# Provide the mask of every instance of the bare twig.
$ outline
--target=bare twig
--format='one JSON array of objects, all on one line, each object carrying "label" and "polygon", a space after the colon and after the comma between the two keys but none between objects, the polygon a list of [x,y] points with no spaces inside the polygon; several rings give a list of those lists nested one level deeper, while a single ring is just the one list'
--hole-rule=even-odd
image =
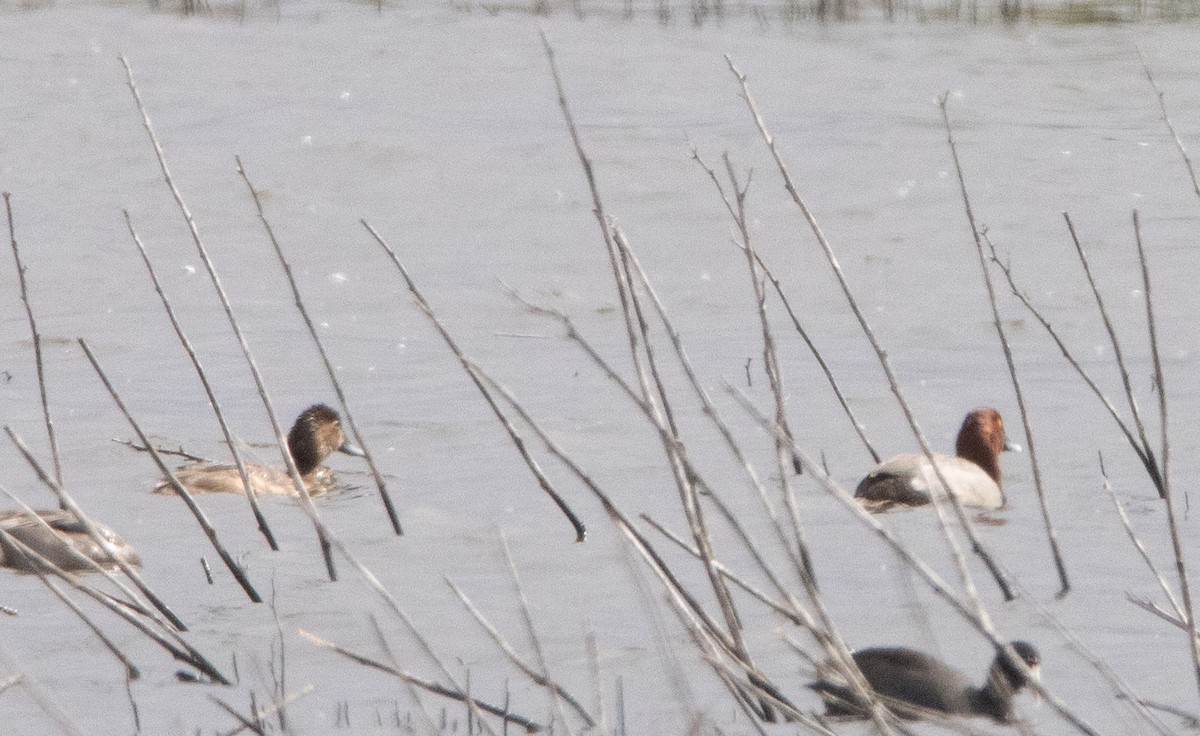
[{"label": "bare twig", "polygon": [[29,298],[26,277],[26,268],[21,259],[16,238],[11,201],[11,194],[3,191],[11,247],[17,271],[22,302],[24,306],[31,334],[35,357],[36,372],[44,423],[47,433],[54,472],[54,478],[61,486],[63,479],[61,461],[48,401],[41,338]]},{"label": "bare twig", "polygon": [[258,191],[254,187],[244,169],[240,157],[235,157],[238,172],[243,179],[255,204],[258,215],[271,242],[292,292],[296,306],[317,349],[338,399],[342,413],[353,439],[364,452],[364,457],[375,482],[393,530],[398,536],[403,534],[400,520],[382,475],[376,464],[363,435],[359,430],[331,361],[303,302],[290,265],[285,256],[272,227],[266,217]]},{"label": "bare twig", "polygon": [[1120,344],[1098,287],[1091,272],[1088,259],[1068,213],[1064,212],[1063,216],[1066,222],[1072,241],[1097,305],[1099,314],[1114,352],[1114,358],[1121,377],[1123,389],[1130,407],[1134,424],[1144,455],[1148,461],[1147,469],[1161,497],[1166,497],[1160,467],[1155,459],[1132,387],[1132,384]]},{"label": "bare twig", "polygon": [[955,168],[966,215],[972,234],[979,265],[981,270],[995,327],[1003,352],[1016,398],[1027,443],[1032,474],[1047,537],[1060,582],[1059,596],[1065,596],[1070,590],[1069,579],[1053,523],[1037,457],[1036,445],[1030,424],[1028,409],[1011,350],[998,309],[995,288],[983,245],[981,228],[977,225],[958,152],[948,112],[948,92],[940,96],[939,103],[947,135],[947,141]]},{"label": "bare twig", "polygon": [[[528,452],[523,441],[484,385],[469,369],[468,374],[498,419],[506,429],[515,447],[543,490],[567,518],[576,532],[576,542],[583,542],[586,537],[586,528],[547,478],[536,461]],[[395,252],[370,224],[362,220],[363,225],[389,257],[402,276],[410,292],[416,300],[423,313],[429,318],[444,341],[466,369],[467,360],[448,331],[445,330]]]},{"label": "bare twig", "polygon": [[[204,370],[200,360],[177,318],[170,302],[163,289],[153,265],[144,246],[132,223],[128,210],[122,210],[127,227],[143,260],[155,290],[158,295],[174,331],[195,370],[215,415],[226,443],[232,455],[250,507],[258,528],[273,551],[278,551],[279,547],[258,502],[257,494],[250,480],[242,455],[237,449],[233,434],[224,417],[224,413]],[[186,499],[189,495],[185,492],[181,496]]]},{"label": "bare twig", "polygon": [[1154,312],[1149,268],[1142,238],[1138,213],[1133,211],[1133,226],[1141,270],[1151,353],[1154,367],[1160,413],[1162,440],[1162,487],[1166,501],[1168,525],[1180,588],[1188,634],[1188,641],[1198,686],[1200,689],[1200,644],[1197,640],[1197,626],[1187,571],[1186,558],[1175,509],[1175,501],[1170,482],[1168,415],[1164,375],[1157,335],[1157,330]]},{"label": "bare twig", "polygon": [[471,707],[498,717],[506,723],[513,723],[523,728],[530,733],[536,733],[543,730],[543,726],[527,718],[511,713],[506,709],[485,702],[470,696],[458,688],[449,688],[417,677],[392,666],[358,653],[354,652],[300,628],[297,633],[302,637],[316,645],[331,650],[348,659],[362,665],[378,670],[435,695],[466,703]]},{"label": "bare twig", "polygon": [[183,485],[153,448],[147,437],[118,394],[84,339],[79,339],[79,343],[91,365],[115,403],[141,441],[150,451],[151,457],[164,475],[175,491],[184,501],[226,566],[252,602],[261,602],[261,598],[247,577],[242,567],[238,564],[220,541],[214,527]]},{"label": "bare twig", "polygon": [[1159,87],[1143,54],[1140,45],[1136,45],[1137,51],[1142,64],[1144,73],[1156,96],[1160,110],[1161,116],[1169,131],[1186,168],[1193,190],[1197,197],[1200,197],[1200,186],[1195,169],[1185,147],[1176,130],[1165,106],[1164,93]]}]

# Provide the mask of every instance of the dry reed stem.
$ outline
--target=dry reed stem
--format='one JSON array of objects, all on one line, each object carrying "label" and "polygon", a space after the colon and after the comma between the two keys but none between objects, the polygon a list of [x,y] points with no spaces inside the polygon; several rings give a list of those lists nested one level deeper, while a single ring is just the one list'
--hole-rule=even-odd
[{"label": "dry reed stem", "polygon": [[58,498],[63,508],[70,511],[84,528],[91,540],[100,546],[114,563],[137,588],[142,595],[180,631],[186,631],[186,626],[174,613],[149,587],[134,568],[115,553],[115,549],[99,532],[91,521],[78,506],[73,499],[57,481],[49,476],[33,456],[21,437],[10,426],[5,425],[4,429],[11,441],[40,479]]},{"label": "dry reed stem", "polygon": [[275,434],[282,457],[299,495],[302,507],[306,509],[314,524],[328,576],[334,582],[337,578],[330,542],[324,535],[324,526],[291,456],[283,429],[278,420],[261,374],[252,355],[215,268],[204,245],[193,217],[168,168],[164,153],[142,100],[128,61],[121,54],[120,59],[126,71],[128,85],[132,93],[165,180],[186,222],[193,242],[225,311],[226,317],[242,351]]},{"label": "dry reed stem", "polygon": [[[746,457],[732,432],[702,385],[691,364],[679,334],[635,253],[629,250],[628,260],[639,280],[639,284],[649,297],[674,349],[675,355],[694,393],[700,402],[704,414],[714,424],[732,455],[746,474],[772,524],[782,548],[792,562],[798,574],[803,574],[804,565],[794,546],[787,538],[777,512],[753,466]],[[583,349],[586,355],[600,366],[652,422],[653,416],[649,408],[615,372],[607,368],[605,362],[575,328],[570,319],[563,312],[533,305],[510,290],[513,297],[535,314],[553,319],[563,326],[567,337]],[[786,588],[761,560],[761,555],[742,526],[713,489],[707,487],[705,497],[716,506],[779,591],[787,597]],[[692,469],[698,478],[698,471]]]},{"label": "dry reed stem", "polygon": [[1194,167],[1185,147],[1177,132],[1165,106],[1164,93],[1159,87],[1143,54],[1140,45],[1135,44],[1146,78],[1156,95],[1162,119],[1171,135],[1177,149],[1185,165],[1193,190],[1197,197],[1200,197],[1200,187]]},{"label": "dry reed stem", "polygon": [[[764,141],[784,182],[785,188],[803,216],[821,248],[860,327],[874,351],[888,381],[891,390],[924,454],[943,488],[950,487],[937,463],[933,462],[933,451],[901,390],[887,354],[876,337],[850,288],[836,255],[813,214],[799,193],[768,129],[749,88],[747,78],[733,62],[731,57],[726,55],[727,64],[737,80],[756,127]],[[948,500],[972,546],[972,551],[983,561],[1007,600],[1012,600],[1012,590],[998,566],[980,540],[959,499],[953,493],[947,493],[945,500],[935,493],[931,495],[940,528],[950,550],[969,600],[982,618],[988,615],[980,599],[966,562],[952,533],[943,507]]]},{"label": "dry reed stem", "polygon": [[[557,94],[558,102],[587,182],[593,202],[594,214],[601,229],[615,285],[618,291],[631,357],[645,400],[654,407],[655,423],[661,426],[663,419],[657,416],[660,410],[671,430],[669,436],[660,434],[681,498],[681,503],[697,544],[705,554],[705,569],[728,625],[736,647],[748,657],[740,635],[740,626],[732,600],[719,575],[712,568],[711,544],[695,490],[685,472],[679,454],[681,445],[647,333],[647,326],[639,303],[632,287],[623,237],[606,214],[596,181],[592,164],[584,149],[566,97],[565,90],[552,47],[543,30],[541,37]],[[662,401],[661,406],[654,399],[650,387],[651,377]],[[645,364],[641,361],[641,350],[645,352]],[[639,326],[641,331],[641,349],[639,350]]]},{"label": "dry reed stem", "polygon": [[1147,469],[1161,497],[1165,497],[1166,492],[1161,475],[1161,468],[1155,459],[1134,393],[1125,360],[1119,341],[1098,287],[1091,272],[1089,261],[1068,213],[1064,212],[1063,216],[1066,222],[1070,236],[1097,305],[1100,316],[1114,353],[1114,357],[1122,382],[1122,386],[1129,404],[1140,444],[1149,463]]},{"label": "dry reed stem", "polygon": [[623,533],[634,542],[636,548],[673,596],[677,596],[688,605],[689,615],[699,620],[705,631],[705,636],[719,644],[724,652],[744,667],[750,667],[749,663],[738,659],[735,642],[708,615],[698,601],[684,586],[647,539],[615,505],[588,474],[543,431],[506,387],[498,383],[473,363],[467,361],[467,366],[502,397],[539,438],[548,452],[561,462],[600,502],[609,516]]},{"label": "dry reed stem", "polygon": [[1126,701],[1143,720],[1156,731],[1164,736],[1169,736],[1170,732],[1163,723],[1141,704],[1141,700],[1131,686],[1121,678],[1111,666],[1091,650],[1049,610],[1043,602],[1031,595],[1026,595],[1024,600],[1031,603],[1035,612],[1040,616],[1043,621],[1049,623],[1077,654],[1084,658],[1097,674],[1110,685],[1117,700]]},{"label": "dry reed stem", "polygon": [[87,343],[81,338],[78,342],[97,375],[117,406],[141,441],[149,450],[151,457],[177,494],[182,498],[213,547],[250,600],[255,603],[261,602],[261,598],[241,567],[220,541],[215,529],[188,491],[153,448],[139,424],[132,415],[106,375]]},{"label": "dry reed stem", "polygon": [[[527,636],[537,658],[537,664],[543,680],[550,681],[550,671],[544,649],[535,627],[527,598],[524,591],[508,540],[502,529],[498,529],[499,540],[510,575],[518,605],[526,631]],[[569,736],[574,736],[574,732],[566,721],[561,702],[566,700],[581,716],[585,722],[585,727],[590,729],[596,725],[594,719],[583,711],[577,700],[570,696],[558,685],[548,688],[560,719]]]},{"label": "dry reed stem", "polygon": [[1048,541],[1061,585],[1058,595],[1062,597],[1070,591],[1071,585],[1053,523],[1038,461],[1036,445],[1029,418],[1029,413],[1011,349],[1000,315],[997,304],[995,287],[983,246],[982,229],[978,226],[973,209],[948,112],[949,91],[938,99],[947,136],[947,141],[956,172],[967,221],[972,233],[975,250],[985,286],[995,328],[1013,387],[1027,443],[1033,480]]},{"label": "dry reed stem", "polygon": [[[800,474],[801,468],[798,458],[787,455],[795,444],[794,435],[788,425],[782,380],[774,337],[766,311],[766,291],[757,269],[757,253],[751,240],[746,210],[746,200],[750,183],[748,176],[745,186],[740,186],[730,158],[726,154],[723,158],[734,201],[730,211],[739,234],[741,250],[745,256],[761,330],[764,370],[768,378],[775,407],[775,422],[780,431],[775,436],[776,457],[779,474],[780,491],[789,514],[796,546],[801,562],[799,569],[801,581],[811,598],[817,596],[818,587],[814,570],[785,464],[790,461],[793,473]],[[727,200],[724,191],[720,190],[722,198]]]},{"label": "dry reed stem", "polygon": [[[799,618],[802,623],[826,649],[831,659],[843,662],[851,660],[849,651],[832,630],[832,625],[826,617],[824,630],[818,625],[813,617],[800,605],[763,560],[744,528],[727,509],[715,493],[707,489],[705,496],[721,510],[734,530],[765,574],[791,606],[794,616]],[[555,310],[534,305],[516,296],[520,301],[536,314],[554,318],[562,324],[567,337],[581,347],[585,353],[626,395],[645,415],[654,424],[652,409],[637,394],[633,389],[578,332],[569,318],[564,314]],[[677,352],[687,369],[690,377],[694,378],[677,335],[659,302],[660,317],[677,343]],[[870,697],[867,693],[865,680],[857,672],[848,676],[862,688],[864,700]],[[699,471],[689,465],[685,468],[691,477],[695,478],[698,485],[705,487]],[[784,549],[790,554],[792,550],[786,541],[781,528],[776,524]],[[804,578],[802,562],[793,559],[797,569]],[[645,288],[650,289],[648,280],[638,266]],[[818,598],[814,602],[818,604],[819,611],[824,615],[824,610]],[[666,429],[659,425],[655,425],[660,433],[666,433]],[[698,393],[702,393],[697,381],[696,388]],[[716,418],[715,411],[709,415]]]},{"label": "dry reed stem", "polygon": [[595,720],[574,697],[558,684],[549,678],[544,665],[544,658],[538,653],[540,671],[522,659],[512,646],[463,591],[450,578],[444,578],[447,584],[467,610],[514,666],[536,684],[549,692],[556,702],[566,702],[589,728],[595,726]]},{"label": "dry reed stem", "polygon": [[422,311],[432,323],[443,340],[459,360],[497,418],[505,428],[516,449],[542,489],[566,517],[575,531],[577,544],[586,540],[586,528],[563,498],[555,489],[536,461],[529,453],[524,442],[485,386],[467,367],[466,358],[450,334],[445,330],[393,249],[371,225],[364,220],[359,220],[388,256],[399,271],[408,289]]},{"label": "dry reed stem", "polygon": [[375,482],[390,523],[396,535],[403,535],[399,517],[382,475],[349,407],[345,394],[331,361],[304,304],[290,265],[286,258],[272,227],[265,215],[260,197],[245,171],[240,157],[235,156],[238,171],[246,185],[253,200],[260,220],[272,245],[293,295],[295,304],[316,347],[339,402],[342,413],[353,439],[364,452],[364,458]]},{"label": "dry reed stem", "polygon": [[[823,489],[851,511],[856,518],[873,531],[893,550],[902,561],[917,573],[937,596],[943,600],[964,620],[989,641],[998,652],[1003,651],[1008,658],[1010,666],[1027,673],[1028,668],[1020,658],[1011,652],[1007,642],[999,638],[989,616],[979,616],[974,606],[959,599],[936,571],[897,540],[872,514],[868,512],[843,488],[826,473],[822,467],[796,448],[807,469],[811,471]],[[1028,686],[1047,699],[1056,712],[1080,732],[1098,736],[1098,732],[1040,684],[1031,679]],[[727,383],[726,388],[758,422],[764,429],[775,431],[769,419],[763,415],[741,391]]]},{"label": "dry reed stem", "polygon": [[[263,535],[272,551],[278,551],[279,547],[258,502],[257,494],[252,485],[241,453],[237,450],[233,435],[224,417],[224,413],[206,374],[199,358],[176,316],[173,308],[158,278],[157,273],[140,238],[133,225],[128,211],[122,209],[127,227],[141,256],[155,290],[158,295],[174,331],[195,370],[216,417],[227,446],[231,452],[258,529]],[[185,499],[190,495],[185,491],[182,495]]]},{"label": "dry reed stem", "polygon": [[[766,310],[765,286],[758,272],[758,252],[752,245],[749,225],[747,219],[746,202],[753,174],[747,174],[745,184],[740,184],[727,152],[722,156],[733,197],[732,203],[715,175],[713,179],[737,230],[740,249],[747,260],[747,267],[759,319],[762,341],[763,365],[775,403],[776,422],[788,438],[794,437],[787,420],[783,384],[778,355]],[[799,474],[802,469],[797,458],[789,458],[794,473]],[[786,447],[794,442],[785,442]]]},{"label": "dry reed stem", "polygon": [[17,271],[21,296],[31,333],[34,350],[37,379],[44,423],[47,432],[48,442],[54,470],[54,478],[61,485],[63,479],[60,454],[48,402],[41,336],[39,332],[29,298],[26,277],[26,268],[21,259],[16,238],[10,192],[3,192],[11,248]]},{"label": "dry reed stem", "polygon": [[1110,483],[1101,453],[1099,460],[1099,466],[1105,489],[1109,494],[1127,535],[1152,574],[1156,579],[1179,619],[1182,620],[1186,617],[1180,603],[1175,596],[1164,576],[1158,569],[1140,539],[1132,528],[1130,520],[1123,505],[1117,497]]},{"label": "dry reed stem", "polygon": [[1166,502],[1169,531],[1187,626],[1189,648],[1192,658],[1198,689],[1200,689],[1200,643],[1197,639],[1197,626],[1187,571],[1186,558],[1175,509],[1175,501],[1170,482],[1169,458],[1168,407],[1166,399],[1165,381],[1157,335],[1157,329],[1153,306],[1150,272],[1141,233],[1138,211],[1134,210],[1132,220],[1142,277],[1149,337],[1159,404],[1162,439],[1162,488]]},{"label": "dry reed stem", "polygon": [[[631,305],[636,314],[646,366],[652,375],[657,392],[650,392],[650,377],[639,360],[634,361],[642,393],[650,410],[646,417],[655,425],[679,492],[681,505],[693,539],[702,553],[702,563],[726,624],[726,634],[732,643],[734,652],[750,669],[754,666],[742,634],[742,625],[729,590],[721,576],[715,569],[715,551],[694,480],[700,476],[688,459],[685,445],[674,422],[667,394],[661,380],[649,331],[629,268],[630,248],[621,230],[613,225],[613,241],[617,244],[622,268],[617,276],[623,280],[623,289],[629,296]],[[770,722],[774,719],[765,705],[759,716]]]},{"label": "dry reed stem", "polygon": [[1138,441],[1111,401],[1071,352],[1048,320],[1032,303],[1028,296],[1019,289],[1011,268],[1000,259],[995,245],[987,234],[983,232],[982,237],[989,247],[991,261],[1003,272],[1011,292],[1038,321],[1059,349],[1063,356],[1105,408],[1146,470],[1156,488],[1160,487],[1156,481],[1160,476],[1155,460]]},{"label": "dry reed stem", "polygon": [[[767,265],[761,254],[756,250],[752,252],[754,259],[764,276],[771,284],[795,329],[821,369],[837,400],[866,449],[876,463],[883,460],[866,435],[866,430],[856,417],[830,367],[797,316],[778,279]],[[712,181],[722,199],[729,214],[736,220],[736,212],[714,170],[700,158],[697,151],[693,148],[692,157]],[[722,157],[728,159],[727,151]]]},{"label": "dry reed stem", "polygon": [[[262,721],[276,714],[282,714],[285,708],[301,698],[310,694],[315,690],[315,685],[309,683],[292,693],[286,694],[275,700],[269,705],[262,708],[256,708],[251,718]],[[254,730],[253,726],[249,725],[244,718],[228,705],[210,693],[210,699],[225,710],[232,716],[244,724],[230,731],[223,732],[220,736],[236,736],[248,728]],[[290,733],[287,729],[283,728],[281,733]]]},{"label": "dry reed stem", "polygon": [[[773,600],[765,593],[761,591],[750,583],[743,577],[733,572],[723,563],[717,560],[716,565],[722,576],[779,615],[783,617],[796,626],[807,629],[806,620],[783,604]],[[700,553],[679,536],[648,515],[643,513],[639,517],[648,525],[694,558],[700,559]]]},{"label": "dry reed stem", "polygon": [[[312,644],[328,649],[356,663],[388,674],[408,684],[439,696],[462,702],[475,711],[482,711],[500,718],[506,723],[513,723],[520,726],[530,733],[536,733],[543,730],[543,726],[529,719],[512,713],[505,709],[474,698],[460,688],[449,688],[417,677],[392,666],[340,646],[303,629],[298,629],[297,633]],[[486,722],[480,720],[480,726],[490,729]]]},{"label": "dry reed stem", "polygon": [[[655,423],[661,427],[663,420],[658,415],[661,410],[670,429],[669,435],[660,433],[693,537],[704,556],[704,567],[725,619],[736,651],[749,662],[749,655],[740,633],[740,625],[732,599],[721,577],[713,568],[711,542],[695,489],[684,469],[681,444],[648,336],[646,323],[629,274],[626,247],[622,235],[605,213],[591,162],[585,151],[570,109],[553,49],[543,31],[541,37],[557,94],[558,103],[586,178],[593,202],[594,212],[601,229],[613,276],[620,300],[632,362],[645,400],[654,407]],[[650,389],[651,376],[662,403],[656,402]],[[638,326],[641,330],[641,351],[639,345]],[[645,365],[640,358],[641,352],[645,351]]]}]

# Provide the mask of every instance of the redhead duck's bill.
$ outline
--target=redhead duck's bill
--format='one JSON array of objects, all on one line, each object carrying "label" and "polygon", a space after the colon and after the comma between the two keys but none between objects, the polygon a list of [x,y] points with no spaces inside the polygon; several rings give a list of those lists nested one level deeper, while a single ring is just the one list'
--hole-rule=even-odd
[{"label": "redhead duck's bill", "polygon": [[1006,501],[999,482],[1001,478],[999,456],[1005,450],[1020,451],[1020,447],[1007,441],[1002,418],[996,410],[984,407],[973,410],[966,417],[958,433],[955,457],[934,453],[933,458],[936,468],[924,454],[911,453],[895,456],[872,469],[857,486],[855,495],[867,510],[879,512],[898,507],[922,506],[931,503],[933,493],[945,494],[945,489],[938,477],[939,470],[954,495],[965,505],[989,509],[1002,508]]},{"label": "redhead duck's bill", "polygon": [[[287,441],[289,451],[308,493],[320,496],[337,486],[333,471],[322,464],[334,451],[353,456],[365,457],[364,449],[346,440],[338,413],[322,403],[310,407],[300,414],[288,434]],[[175,478],[191,493],[245,493],[245,486],[236,466],[200,462],[182,467],[175,471]],[[283,467],[249,464],[244,467],[255,495],[296,495],[296,489],[289,473]],[[154,490],[161,494],[174,494],[175,490],[169,480],[163,480]]]}]

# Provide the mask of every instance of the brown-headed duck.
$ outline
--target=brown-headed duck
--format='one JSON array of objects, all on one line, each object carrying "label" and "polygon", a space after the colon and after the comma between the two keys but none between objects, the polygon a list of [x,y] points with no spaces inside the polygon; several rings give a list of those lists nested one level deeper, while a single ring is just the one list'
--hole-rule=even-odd
[{"label": "brown-headed duck", "polygon": [[[315,496],[328,491],[336,484],[333,472],[322,464],[331,453],[337,451],[360,457],[364,455],[362,450],[345,439],[338,412],[323,404],[316,404],[301,413],[288,434],[287,443],[293,459],[309,493]],[[176,477],[191,493],[230,493],[243,494],[245,490],[236,466],[199,462],[182,467],[174,472]],[[288,471],[281,467],[247,464],[246,471],[255,492],[260,495],[295,495],[296,491]],[[174,490],[168,481],[164,480],[154,490],[161,494],[175,494]]]}]

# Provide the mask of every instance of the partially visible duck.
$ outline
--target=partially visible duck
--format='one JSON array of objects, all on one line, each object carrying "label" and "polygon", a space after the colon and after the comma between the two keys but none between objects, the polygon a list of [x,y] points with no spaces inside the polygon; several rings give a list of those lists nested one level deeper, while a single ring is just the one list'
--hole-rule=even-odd
[{"label": "partially visible duck", "polygon": [[[858,650],[851,655],[870,687],[896,714],[909,719],[919,718],[925,711],[953,715],[986,716],[1000,723],[1012,723],[1015,713],[1013,702],[1015,695],[1029,683],[1029,679],[998,652],[982,687],[975,686],[967,676],[930,655],[904,647],[881,647]],[[829,715],[866,716],[852,690],[840,677],[835,676],[831,664],[818,667],[818,674],[822,679],[810,686],[821,695]],[[1040,655],[1032,644],[1015,640],[1010,645],[1037,680],[1040,669]]]},{"label": "partially visible duck", "polygon": [[[105,568],[115,567],[113,560],[87,533],[85,528],[72,512],[56,509],[33,511],[8,511],[0,512],[0,526],[7,534],[61,569],[72,571],[92,570],[90,560]],[[130,565],[141,565],[140,558],[132,546],[107,527],[93,522],[100,536],[111,545],[116,556]],[[33,562],[5,537],[0,536],[0,566],[29,571],[34,567]]]},{"label": "partially visible duck", "polygon": [[[999,458],[1001,451],[1020,449],[1007,442],[1002,418],[994,408],[976,408],[967,415],[959,431],[956,444],[956,456],[933,454],[937,464],[955,496],[965,505],[987,508],[1001,508],[1006,502],[1000,486],[1001,476]],[[942,490],[934,469],[924,454],[909,453],[896,456],[874,467],[858,485],[854,494],[868,510],[878,512],[897,506],[917,506],[931,503],[931,492]]]},{"label": "partially visible duck", "polygon": [[[363,456],[365,452],[345,439],[338,413],[322,403],[310,407],[300,414],[288,434],[287,443],[293,459],[309,493],[316,495],[329,491],[335,484],[333,472],[322,464],[331,453],[337,451],[356,456]],[[231,493],[244,494],[245,490],[236,466],[200,462],[185,466],[175,471],[176,478],[192,493]],[[246,471],[256,495],[294,495],[296,491],[287,469],[281,467],[247,464]],[[156,485],[155,493],[174,494],[174,488],[165,480]]]}]

